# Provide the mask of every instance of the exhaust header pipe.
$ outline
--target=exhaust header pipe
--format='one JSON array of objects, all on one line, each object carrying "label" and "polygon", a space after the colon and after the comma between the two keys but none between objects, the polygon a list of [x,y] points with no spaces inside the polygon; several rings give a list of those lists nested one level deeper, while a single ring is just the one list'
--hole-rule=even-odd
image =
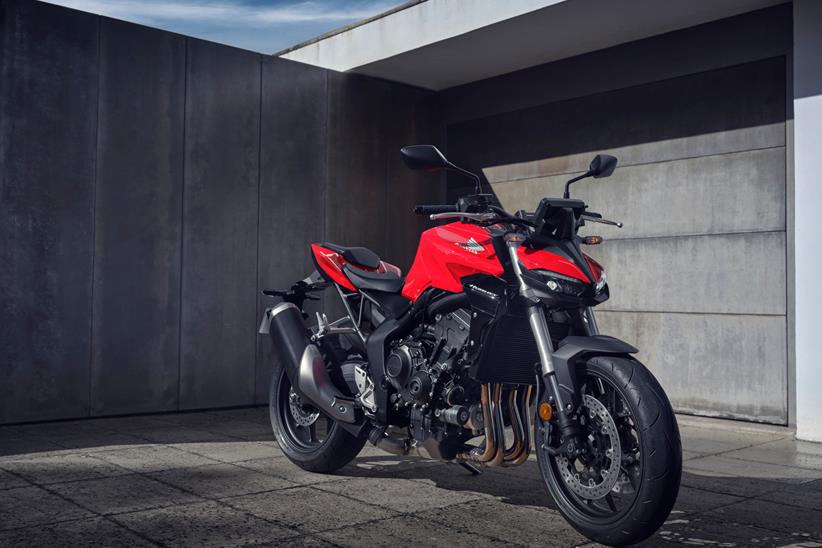
[{"label": "exhaust header pipe", "polygon": [[325,362],[319,349],[311,340],[308,329],[304,325],[301,311],[294,303],[284,302],[272,308],[267,309],[259,329],[260,334],[270,334],[282,366],[296,392],[303,398],[318,408],[335,421],[352,424],[358,422],[357,410],[353,400],[341,394],[329,377]]}]

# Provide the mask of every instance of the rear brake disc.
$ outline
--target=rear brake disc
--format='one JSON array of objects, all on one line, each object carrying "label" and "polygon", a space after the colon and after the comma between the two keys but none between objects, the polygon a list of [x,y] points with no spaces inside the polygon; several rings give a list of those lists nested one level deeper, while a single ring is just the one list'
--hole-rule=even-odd
[{"label": "rear brake disc", "polygon": [[292,417],[297,425],[306,427],[316,422],[320,415],[319,411],[312,411],[305,408],[302,403],[301,399],[292,387],[289,392],[289,407]]}]

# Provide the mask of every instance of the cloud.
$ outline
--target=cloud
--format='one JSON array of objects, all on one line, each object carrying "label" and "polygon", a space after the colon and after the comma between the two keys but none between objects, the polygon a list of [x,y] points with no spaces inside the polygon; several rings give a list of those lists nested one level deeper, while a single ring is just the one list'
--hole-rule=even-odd
[{"label": "cloud", "polygon": [[343,23],[365,19],[397,5],[398,1],[380,0],[353,3],[347,2],[322,2],[310,1],[283,3],[274,6],[257,5],[237,0],[214,1],[210,0],[173,1],[155,0],[45,0],[50,3],[115,18],[146,24],[165,25],[176,22],[214,26],[239,26],[262,27],[311,22],[316,23]]}]

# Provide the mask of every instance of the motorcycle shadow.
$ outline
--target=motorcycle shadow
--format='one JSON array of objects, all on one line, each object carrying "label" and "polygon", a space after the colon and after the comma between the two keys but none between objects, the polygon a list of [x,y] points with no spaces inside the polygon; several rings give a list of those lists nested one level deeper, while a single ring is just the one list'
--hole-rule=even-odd
[{"label": "motorcycle shadow", "polygon": [[474,475],[458,464],[435,461],[412,457],[402,457],[380,453],[376,455],[361,455],[337,473],[341,476],[377,479],[399,479],[412,480],[425,483],[441,489],[466,493],[471,492],[495,497],[506,503],[518,505],[537,506],[556,510],[556,507],[543,485],[537,463],[533,456],[525,464],[515,467],[481,468],[480,475]]},{"label": "motorcycle shadow", "polygon": [[[692,544],[693,539],[700,539],[700,543],[733,546],[764,545],[768,546],[795,545],[798,539],[822,539],[822,512],[819,505],[822,500],[822,482],[817,471],[808,470],[806,476],[784,475],[759,476],[710,473],[688,468],[686,462],[676,503],[666,523],[657,534],[640,545],[645,546]],[[338,473],[351,477],[372,478],[377,482],[383,479],[407,479],[447,490],[488,495],[508,504],[556,510],[556,506],[544,487],[534,456],[521,466],[508,468],[485,468],[479,476],[473,476],[460,466],[415,458],[404,458],[381,454],[361,456]]]}]

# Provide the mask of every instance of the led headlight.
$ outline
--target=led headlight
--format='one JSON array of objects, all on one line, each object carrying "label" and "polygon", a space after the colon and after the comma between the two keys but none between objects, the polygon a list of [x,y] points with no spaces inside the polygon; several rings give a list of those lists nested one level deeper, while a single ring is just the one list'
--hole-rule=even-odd
[{"label": "led headlight", "polygon": [[595,287],[595,293],[598,293],[602,290],[606,283],[606,275],[604,269],[601,273],[599,280],[596,282]]},{"label": "led headlight", "polygon": [[598,278],[594,285],[594,294],[597,295],[603,290],[606,284],[606,277],[604,268],[592,258],[585,255],[586,261],[593,276],[598,276]]},{"label": "led headlight", "polygon": [[532,272],[538,274],[540,278],[548,289],[553,292],[571,296],[580,296],[585,292],[586,285],[579,280],[553,272],[545,270],[533,270]]}]

